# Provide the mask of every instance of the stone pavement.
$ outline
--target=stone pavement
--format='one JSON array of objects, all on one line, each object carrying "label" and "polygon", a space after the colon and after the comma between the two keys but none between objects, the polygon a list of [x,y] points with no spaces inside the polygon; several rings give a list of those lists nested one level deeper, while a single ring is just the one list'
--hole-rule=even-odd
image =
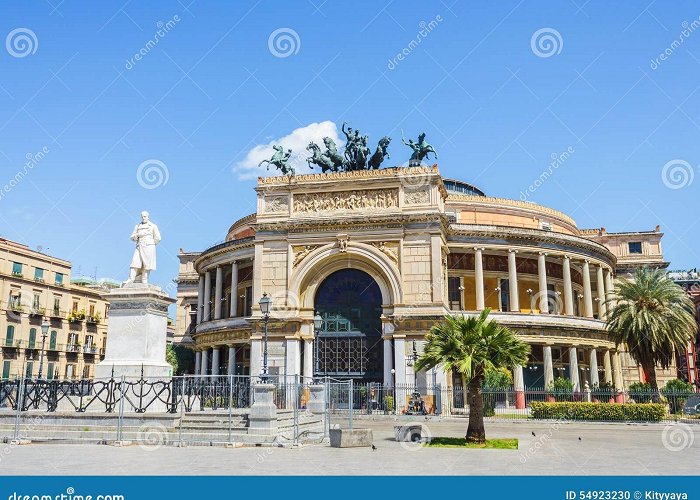
[{"label": "stone pavement", "polygon": [[[700,425],[689,426],[658,424],[616,424],[520,422],[487,423],[487,437],[515,437],[520,440],[519,451],[491,450],[427,449],[408,443],[399,444],[393,440],[393,420],[385,420],[355,421],[356,427],[372,427],[376,449],[333,449],[326,445],[307,446],[300,449],[266,448],[231,448],[191,446],[185,448],[132,446],[121,448],[99,445],[34,444],[22,446],[0,445],[0,474],[5,475],[207,475],[262,475],[267,474],[298,475],[478,475],[485,474],[518,475],[620,475],[695,475],[700,461]],[[466,420],[425,421],[434,436],[464,436]]]}]

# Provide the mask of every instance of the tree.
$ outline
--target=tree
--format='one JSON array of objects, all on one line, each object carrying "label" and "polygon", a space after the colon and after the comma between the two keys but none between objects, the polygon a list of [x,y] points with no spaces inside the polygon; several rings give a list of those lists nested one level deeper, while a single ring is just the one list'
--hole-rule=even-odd
[{"label": "tree", "polygon": [[661,399],[656,376],[656,367],[667,368],[671,365],[676,351],[684,350],[697,333],[697,325],[695,321],[693,303],[682,288],[669,279],[662,270],[643,268],[639,268],[631,279],[620,279],[614,291],[614,302],[606,324],[610,338],[619,346],[625,343],[631,356],[643,369],[651,389],[653,402],[660,403]]},{"label": "tree", "polygon": [[430,369],[440,365],[447,371],[457,370],[468,383],[469,397],[469,422],[466,437],[467,442],[476,443],[484,443],[486,438],[484,424],[484,403],[481,389],[488,370],[506,368],[526,364],[530,349],[528,344],[518,338],[512,331],[493,320],[487,320],[491,309],[486,309],[478,316],[445,316],[441,322],[433,326],[426,336],[426,343],[423,353],[416,363],[416,371]]},{"label": "tree", "polygon": [[172,344],[168,343],[166,347],[166,361],[171,365],[173,370],[173,374],[176,374],[178,369],[178,359],[175,351]]}]

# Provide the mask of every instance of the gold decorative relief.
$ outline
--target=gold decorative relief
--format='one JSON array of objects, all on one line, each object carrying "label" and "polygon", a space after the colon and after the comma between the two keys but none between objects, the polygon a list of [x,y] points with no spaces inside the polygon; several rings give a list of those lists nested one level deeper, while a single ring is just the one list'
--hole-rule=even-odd
[{"label": "gold decorative relief", "polygon": [[398,207],[398,189],[377,189],[375,190],[358,190],[330,193],[310,193],[298,194],[294,196],[294,212],[346,211],[367,209],[378,210],[394,208]]}]

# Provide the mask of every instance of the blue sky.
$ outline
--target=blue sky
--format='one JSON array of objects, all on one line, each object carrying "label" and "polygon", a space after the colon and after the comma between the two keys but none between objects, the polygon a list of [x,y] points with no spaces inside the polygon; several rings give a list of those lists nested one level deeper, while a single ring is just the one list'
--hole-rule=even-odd
[{"label": "blue sky", "polygon": [[[557,2],[351,2],[210,2],[188,0],[151,2],[98,2],[46,0],[3,3],[0,14],[0,188],[25,169],[26,156],[47,151],[20,181],[0,195],[0,234],[72,261],[85,274],[126,279],[132,247],[128,237],[141,209],[148,209],[164,235],[154,281],[164,286],[177,275],[177,249],[201,250],[223,239],[231,222],[254,211],[253,149],[290,135],[304,141],[312,123],[326,131],[346,121],[370,136],[373,145],[383,134],[393,137],[390,165],[406,163],[410,151],[400,144],[401,131],[413,138],[423,131],[438,152],[441,173],[475,183],[489,195],[517,199],[549,166],[553,154],[574,151],[528,199],[569,213],[581,228],[605,226],[609,231],[650,230],[661,224],[665,256],[673,268],[696,267],[699,262],[696,209],[700,179],[693,179],[700,163],[700,45],[699,6],[693,2],[611,2],[574,0]],[[170,21],[170,27],[138,61],[129,61]],[[275,44],[270,35],[279,29],[291,39],[291,47]],[[136,179],[140,164],[163,177]]]}]

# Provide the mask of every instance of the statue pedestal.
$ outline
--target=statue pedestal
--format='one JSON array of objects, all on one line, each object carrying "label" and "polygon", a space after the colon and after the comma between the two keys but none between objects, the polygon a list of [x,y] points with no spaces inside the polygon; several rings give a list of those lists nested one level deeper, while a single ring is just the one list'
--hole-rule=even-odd
[{"label": "statue pedestal", "polygon": [[166,378],[172,376],[172,367],[166,360],[167,316],[168,306],[176,302],[155,285],[133,283],[125,285],[121,288],[112,290],[106,297],[110,304],[107,334],[106,354],[104,360],[97,365],[95,371],[95,379],[119,378],[123,376],[130,378],[140,378],[143,373],[143,378]]}]

